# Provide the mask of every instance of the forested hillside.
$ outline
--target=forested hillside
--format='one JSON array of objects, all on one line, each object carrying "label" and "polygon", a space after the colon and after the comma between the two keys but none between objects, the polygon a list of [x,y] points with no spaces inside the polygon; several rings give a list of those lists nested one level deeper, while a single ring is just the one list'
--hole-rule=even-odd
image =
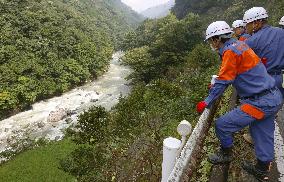
[{"label": "forested hillside", "polygon": [[270,21],[273,24],[277,24],[280,19],[283,15],[284,9],[283,5],[284,3],[282,0],[255,0],[247,1],[241,0],[243,1],[237,0],[217,0],[219,1],[211,0],[175,0],[176,3],[173,9],[174,14],[180,19],[185,17],[189,13],[194,13],[198,14],[204,18],[212,20],[216,19],[223,20],[231,22],[235,19],[242,19],[244,12],[248,9],[254,6],[258,6],[265,7],[271,16]]},{"label": "forested hillside", "polygon": [[118,44],[122,40],[123,34],[138,24],[141,19],[139,16],[118,0],[52,0],[48,1],[42,0],[2,0],[0,3],[0,46],[0,118],[5,117],[12,113],[29,107],[33,102],[63,93],[73,87],[81,84],[88,80],[95,78],[106,70],[113,51],[118,48]]},{"label": "forested hillside", "polygon": [[182,20],[177,20],[175,16],[171,15],[159,20],[147,20],[134,31],[129,33],[122,47],[127,51],[123,59],[124,63],[131,66],[134,71],[130,76],[133,86],[131,94],[126,98],[121,98],[119,103],[110,113],[101,108],[94,108],[80,116],[77,128],[80,132],[71,133],[71,138],[77,143],[85,146],[76,150],[66,159],[62,160],[62,169],[77,177],[79,181],[122,181],[159,181],[161,176],[161,152],[163,139],[169,135],[176,136],[175,128],[181,120],[186,119],[194,125],[198,116],[194,111],[195,105],[206,93],[210,75],[215,72],[218,64],[218,57],[203,42],[203,36],[200,17],[191,14]]},{"label": "forested hillside", "polygon": [[[197,120],[198,116],[195,110],[195,104],[207,95],[207,87],[212,75],[217,73],[220,63],[218,55],[211,50],[208,45],[204,43],[204,33],[209,23],[221,19],[226,20],[230,23],[241,18],[245,10],[253,6],[263,5],[269,9],[271,23],[276,23],[284,7],[284,3],[280,1],[245,1],[223,0],[216,1],[210,0],[176,0],[176,5],[173,10],[177,17],[173,14],[158,20],[146,20],[134,31],[128,33],[121,47],[127,52],[123,58],[124,64],[130,65],[134,71],[130,76],[133,86],[132,93],[126,98],[121,98],[119,103],[111,112],[107,112],[102,108],[94,108],[81,115],[77,128],[80,132],[71,132],[69,136],[78,144],[85,144],[81,148],[76,150],[66,159],[62,160],[62,168],[82,181],[160,181],[161,175],[162,154],[161,154],[163,139],[169,136],[178,137],[176,133],[176,127],[181,120],[186,119],[194,126]],[[213,151],[217,144],[212,130],[212,135],[203,150],[205,156],[192,181],[202,182],[207,181],[211,166],[208,162],[206,157],[208,152]],[[238,169],[231,174],[231,181],[238,181]],[[228,101],[224,100],[219,114],[225,112]],[[232,166],[232,170],[237,169]]]},{"label": "forested hillside", "polygon": [[173,9],[174,14],[180,19],[185,17],[188,13],[192,13],[199,14],[199,15],[204,14],[208,15],[210,14],[217,15],[221,15],[221,12],[232,4],[233,0],[217,0],[219,1],[213,0],[175,0],[176,3]]}]

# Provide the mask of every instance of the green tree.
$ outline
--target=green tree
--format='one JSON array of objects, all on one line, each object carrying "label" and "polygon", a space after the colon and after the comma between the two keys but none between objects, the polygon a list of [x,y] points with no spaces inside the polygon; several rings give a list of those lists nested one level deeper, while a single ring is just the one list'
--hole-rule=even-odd
[{"label": "green tree", "polygon": [[97,77],[107,70],[114,48],[118,49],[119,40],[121,41],[124,33],[136,26],[138,22],[142,20],[139,16],[118,0],[99,0],[95,2],[91,0],[54,0],[48,1],[36,0],[24,1],[14,0],[2,0],[0,3],[0,22],[1,28],[0,32],[1,36],[0,41],[0,93],[7,91],[14,97],[18,105],[13,104],[2,108],[6,108],[5,112],[0,109],[0,118],[7,116],[15,110],[20,110],[30,106],[34,102],[38,100],[51,97],[62,93],[89,80]]}]

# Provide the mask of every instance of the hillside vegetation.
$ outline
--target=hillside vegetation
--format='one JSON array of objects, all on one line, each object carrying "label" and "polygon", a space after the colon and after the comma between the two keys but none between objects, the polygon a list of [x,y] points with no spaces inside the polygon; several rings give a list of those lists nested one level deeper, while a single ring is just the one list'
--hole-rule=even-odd
[{"label": "hillside vegetation", "polygon": [[139,16],[118,0],[52,0],[48,1],[42,0],[1,0],[0,3],[0,46],[0,118],[6,117],[10,114],[27,108],[36,101],[60,94],[77,85],[83,84],[88,80],[95,78],[107,69],[112,53],[116,49],[124,34],[136,25],[141,19]]},{"label": "hillside vegetation", "polygon": [[134,71],[130,76],[133,86],[131,94],[126,98],[121,98],[119,103],[110,113],[101,108],[93,108],[80,116],[77,128],[80,132],[71,133],[71,138],[78,144],[86,145],[76,150],[67,158],[62,160],[62,166],[65,171],[77,177],[79,181],[149,181],[159,181],[161,176],[161,153],[163,139],[169,135],[177,137],[175,128],[181,120],[186,119],[194,125],[198,116],[194,111],[195,105],[206,93],[210,75],[215,72],[218,64],[218,57],[203,42],[200,16],[191,14],[182,20],[177,20],[175,16],[171,15],[159,20],[147,20],[134,31],[128,34],[122,47],[127,51],[123,59],[123,63],[131,66]]},{"label": "hillside vegetation", "polygon": [[210,22],[216,20],[225,20],[229,23],[237,19],[242,19],[245,11],[255,6],[257,7],[262,6],[260,7],[265,7],[268,12],[270,16],[270,23],[277,25],[280,19],[283,15],[284,9],[283,5],[284,3],[282,0],[253,0],[249,1],[241,0],[217,0],[219,1],[213,0],[175,0],[176,3],[173,9],[174,14],[180,19],[185,17],[189,13],[195,13],[201,15],[205,19],[209,19]]},{"label": "hillside vegetation", "polygon": [[[223,19],[231,22],[242,17],[243,12],[250,7],[260,5],[267,5],[271,17],[270,22],[276,24],[284,3],[272,0],[273,4],[267,4],[271,1],[244,1],[222,0],[218,1],[208,0],[195,1],[191,0],[184,1],[176,0],[176,5],[173,9],[178,18],[172,14],[158,20],[146,20],[135,30],[127,34],[122,46],[126,53],[122,60],[124,64],[130,65],[134,71],[129,77],[132,81],[133,86],[132,93],[126,98],[121,98],[119,103],[111,112],[107,112],[102,108],[93,108],[88,112],[81,115],[78,126],[79,132],[71,132],[71,137],[76,143],[86,145],[86,147],[75,150],[70,156],[62,161],[63,169],[76,177],[80,181],[90,181],[94,180],[103,181],[160,181],[161,175],[162,154],[161,154],[163,139],[169,136],[177,137],[176,127],[181,120],[186,119],[195,126],[198,116],[195,110],[195,104],[203,99],[208,93],[207,87],[212,75],[217,73],[220,63],[218,55],[212,51],[204,42],[204,33],[209,23],[215,20]],[[202,182],[207,181],[211,166],[208,162],[206,157],[208,152],[212,152],[218,144],[213,130],[211,128],[210,135],[202,152],[206,153],[192,181]],[[239,181],[239,169],[232,167],[233,173],[230,177],[231,181]],[[227,107],[229,93],[226,93],[225,100],[221,102],[222,107],[219,114],[225,113]],[[272,9],[272,5],[279,8]]]}]

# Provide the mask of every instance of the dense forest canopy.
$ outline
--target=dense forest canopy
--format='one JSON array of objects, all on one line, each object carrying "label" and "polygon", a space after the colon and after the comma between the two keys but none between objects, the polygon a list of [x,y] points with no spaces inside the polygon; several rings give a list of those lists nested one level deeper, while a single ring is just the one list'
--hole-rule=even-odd
[{"label": "dense forest canopy", "polygon": [[283,5],[284,3],[282,0],[252,0],[248,1],[242,0],[243,1],[237,0],[175,0],[176,3],[173,9],[174,14],[180,19],[185,17],[189,13],[194,13],[198,14],[211,21],[217,20],[224,20],[230,22],[234,21],[236,19],[242,19],[244,12],[254,6],[265,7],[269,15],[271,15],[270,22],[275,25],[277,24],[280,19],[283,15],[284,9]]},{"label": "dense forest canopy", "polygon": [[9,113],[29,107],[34,102],[38,100],[47,98],[53,95],[60,94],[79,84],[96,77],[106,70],[113,51],[118,48],[119,43],[125,33],[137,25],[142,19],[134,12],[118,0],[48,0],[1,0],[0,3],[0,46],[0,118],[8,115]]}]

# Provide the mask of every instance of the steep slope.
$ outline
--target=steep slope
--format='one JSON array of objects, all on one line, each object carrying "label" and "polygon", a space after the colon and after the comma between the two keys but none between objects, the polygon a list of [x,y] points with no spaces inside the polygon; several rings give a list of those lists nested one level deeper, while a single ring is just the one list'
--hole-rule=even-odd
[{"label": "steep slope", "polygon": [[114,50],[122,38],[124,33],[132,29],[140,20],[139,16],[118,0],[52,0],[48,1],[38,0],[2,0],[0,3],[0,23],[1,27],[0,34],[0,84],[0,117],[7,116],[12,113],[26,108],[36,101],[50,97],[64,92],[77,85],[84,83],[85,81],[96,77],[106,70],[109,61]]},{"label": "steep slope", "polygon": [[175,6],[172,8],[174,14],[180,19],[185,17],[189,13],[193,13],[198,14],[208,21],[216,20],[217,19],[221,20],[232,21],[236,19],[241,19],[245,11],[246,10],[254,6],[262,6],[267,9],[270,16],[270,22],[273,24],[277,24],[277,23],[283,15],[284,7],[284,2],[277,0],[253,0],[249,1],[241,0],[217,0],[219,1],[211,0],[176,0]]},{"label": "steep slope", "polygon": [[138,26],[139,23],[144,20],[144,18],[133,10],[128,6],[121,2],[121,0],[106,0],[108,1],[103,1],[105,2],[109,1],[110,5],[111,3],[115,9],[123,15],[123,21],[124,19],[126,23],[132,26]]},{"label": "steep slope", "polygon": [[78,0],[80,1],[72,0],[63,0],[67,4],[85,16],[90,18],[96,22],[95,25],[101,28],[108,33],[116,48],[118,48],[118,43],[122,40],[124,33],[137,26],[141,22],[143,21],[143,17],[139,15],[129,7],[124,4],[119,0]]},{"label": "steep slope", "polygon": [[141,14],[145,17],[152,19],[157,18],[161,18],[166,16],[170,13],[170,9],[174,6],[175,2],[175,0],[171,0],[167,2],[167,3],[156,6],[149,8],[144,11],[141,12]]},{"label": "steep slope", "polygon": [[179,18],[182,18],[186,16],[189,12],[197,14],[215,14],[213,15],[222,14],[219,12],[221,12],[225,9],[230,6],[233,0],[217,0],[219,1],[213,0],[176,0],[176,3],[173,9],[174,14]]}]

